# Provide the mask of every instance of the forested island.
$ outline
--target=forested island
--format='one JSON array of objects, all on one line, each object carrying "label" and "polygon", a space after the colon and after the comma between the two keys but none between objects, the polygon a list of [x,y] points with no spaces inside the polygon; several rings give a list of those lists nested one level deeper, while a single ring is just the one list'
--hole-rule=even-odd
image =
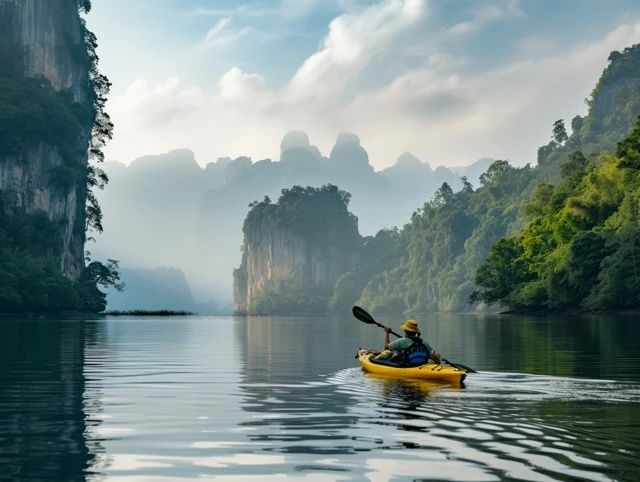
[{"label": "forested island", "polygon": [[111,136],[113,127],[104,109],[110,82],[98,71],[97,38],[87,29],[80,13],[90,11],[91,3],[87,0],[68,0],[52,2],[25,2],[17,0],[3,0],[0,4],[0,182],[0,312],[30,312],[49,313],[65,311],[99,312],[105,308],[105,295],[97,286],[118,285],[117,263],[91,261],[85,247],[87,232],[101,232],[102,216],[94,191],[103,187],[109,179],[96,164],[103,160],[102,148]]},{"label": "forested island", "polygon": [[358,232],[356,217],[348,211],[350,195],[331,184],[320,188],[302,188],[298,186],[284,190],[275,204],[267,196],[263,201],[253,203],[243,226],[244,238],[242,264],[234,273],[234,294],[237,310],[244,313],[311,313],[325,311],[333,290],[333,286],[340,275],[358,265],[361,245],[361,238]]},{"label": "forested island", "polygon": [[[537,166],[514,167],[504,160],[495,161],[483,175],[477,188],[463,177],[461,190],[455,192],[447,182],[443,184],[432,199],[414,213],[409,223],[401,229],[382,230],[372,237],[361,238],[357,263],[353,269],[346,265],[329,294],[327,286],[308,292],[308,296],[319,294],[313,309],[343,311],[356,303],[379,312],[409,312],[486,310],[491,305],[520,311],[637,309],[640,305],[639,210],[640,127],[634,127],[640,108],[640,46],[636,45],[610,54],[609,63],[587,101],[589,110],[585,117],[576,116],[571,122],[572,133],[568,135],[563,119],[554,122],[550,143],[538,149]],[[294,310],[287,302],[281,304],[286,290],[269,290],[270,303],[253,303],[266,295],[260,286],[269,286],[270,270],[256,274],[266,280],[246,297],[240,299],[236,291],[236,308],[242,312],[280,313]],[[251,262],[251,251],[247,252],[247,226],[261,225],[264,210],[270,203],[254,203],[245,223],[245,255]],[[290,208],[284,195],[273,212],[284,215]],[[310,189],[296,188],[302,199],[311,202]],[[343,195],[342,211],[346,210],[348,197]],[[246,262],[244,258],[239,273],[245,273]]]}]

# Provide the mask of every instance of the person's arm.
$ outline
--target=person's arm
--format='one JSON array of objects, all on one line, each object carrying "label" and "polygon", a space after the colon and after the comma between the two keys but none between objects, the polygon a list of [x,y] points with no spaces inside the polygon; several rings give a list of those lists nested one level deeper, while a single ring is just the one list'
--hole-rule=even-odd
[{"label": "person's arm", "polygon": [[385,335],[384,342],[384,350],[387,350],[389,347],[390,340],[389,335],[392,330],[390,327],[386,326],[384,326],[384,331]]},{"label": "person's arm", "polygon": [[423,342],[429,354],[429,359],[430,359],[439,364],[441,363],[441,355],[440,353],[435,351],[428,343],[424,342]]}]

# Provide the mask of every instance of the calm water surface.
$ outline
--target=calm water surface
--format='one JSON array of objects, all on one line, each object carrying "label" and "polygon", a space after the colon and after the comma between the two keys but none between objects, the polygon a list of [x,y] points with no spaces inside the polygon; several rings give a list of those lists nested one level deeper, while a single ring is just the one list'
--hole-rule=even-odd
[{"label": "calm water surface", "polygon": [[[488,317],[437,315],[423,321],[425,338],[445,355],[482,371],[469,377],[464,388],[385,380],[362,373],[353,357],[356,347],[380,347],[383,333],[349,318],[204,317],[85,320],[45,320],[5,319],[0,321],[0,480],[184,480],[189,479],[244,480],[479,480],[640,480],[640,322],[634,317]],[[402,317],[388,320],[398,326]]]}]

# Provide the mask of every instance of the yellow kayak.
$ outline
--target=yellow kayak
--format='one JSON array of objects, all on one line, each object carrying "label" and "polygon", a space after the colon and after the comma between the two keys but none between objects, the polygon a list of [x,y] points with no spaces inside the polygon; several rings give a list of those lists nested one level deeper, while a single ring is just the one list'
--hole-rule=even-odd
[{"label": "yellow kayak", "polygon": [[359,349],[357,353],[357,358],[365,371],[372,373],[400,378],[407,378],[446,382],[457,384],[462,383],[466,376],[466,371],[449,366],[436,364],[426,364],[413,367],[399,367],[388,364],[383,364],[371,359],[379,354],[378,352],[363,349]]}]

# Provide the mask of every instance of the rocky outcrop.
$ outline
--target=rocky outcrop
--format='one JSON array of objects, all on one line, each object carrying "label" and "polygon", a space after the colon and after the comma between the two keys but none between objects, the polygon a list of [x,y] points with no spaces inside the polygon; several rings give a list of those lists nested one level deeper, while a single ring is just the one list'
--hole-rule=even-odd
[{"label": "rocky outcrop", "polygon": [[360,179],[374,177],[374,169],[370,164],[368,155],[365,149],[361,146],[359,137],[354,134],[343,132],[338,135],[334,146],[331,151],[328,161],[329,168],[335,172],[340,173],[340,177],[356,181]]},{"label": "rocky outcrop", "polygon": [[242,313],[284,314],[326,310],[335,282],[342,274],[355,268],[359,261],[363,241],[358,232],[357,219],[348,210],[349,194],[338,190],[336,186],[328,185],[321,188],[295,186],[283,191],[277,203],[273,203],[267,198],[259,203],[253,203],[243,227],[244,239],[241,266],[234,271],[234,298],[236,311]]},{"label": "rocky outcrop", "polygon": [[[64,158],[57,148],[45,143],[30,145],[18,155],[0,155],[0,192],[5,210],[10,214],[16,212],[27,214],[43,211],[52,223],[62,228],[61,244],[54,257],[59,261],[62,272],[73,281],[79,276],[84,264],[86,178],[82,175],[73,177],[70,182],[62,183],[56,181],[54,172],[72,164],[81,173],[87,164],[87,150],[92,125],[88,120],[79,134],[75,151],[79,153],[75,159]],[[90,64],[85,43],[85,30],[78,12],[78,0],[0,0],[0,28],[3,32],[6,48],[16,55],[22,53],[21,68],[23,77],[45,77],[55,91],[71,97],[71,101],[91,110],[91,90],[88,70]],[[8,37],[12,43],[11,47],[6,46]]]},{"label": "rocky outcrop", "polygon": [[56,90],[66,90],[71,91],[76,102],[83,103],[88,96],[87,79],[86,49],[84,45],[84,30],[78,11],[78,0],[0,0],[0,9],[7,13],[7,17],[12,21],[10,27],[14,32],[14,37],[20,45],[24,46],[25,74],[29,77],[44,76]]},{"label": "rocky outcrop", "polygon": [[56,185],[51,176],[52,169],[63,165],[63,160],[58,152],[45,145],[32,147],[22,158],[0,158],[0,191],[3,196],[4,208],[10,212],[36,213],[44,212],[52,223],[61,227],[60,246],[49,255],[58,260],[61,271],[69,278],[73,280],[77,279],[84,266],[84,209],[86,193],[83,186],[77,185],[66,188]]},{"label": "rocky outcrop", "polygon": [[336,246],[314,245],[290,230],[276,228],[265,223],[247,236],[243,245],[243,255],[241,267],[234,271],[234,298],[236,311],[240,313],[250,313],[251,301],[263,291],[270,281],[282,280],[304,293],[312,293],[320,289],[331,287],[342,274],[353,269],[357,265],[359,258],[359,251]]}]

